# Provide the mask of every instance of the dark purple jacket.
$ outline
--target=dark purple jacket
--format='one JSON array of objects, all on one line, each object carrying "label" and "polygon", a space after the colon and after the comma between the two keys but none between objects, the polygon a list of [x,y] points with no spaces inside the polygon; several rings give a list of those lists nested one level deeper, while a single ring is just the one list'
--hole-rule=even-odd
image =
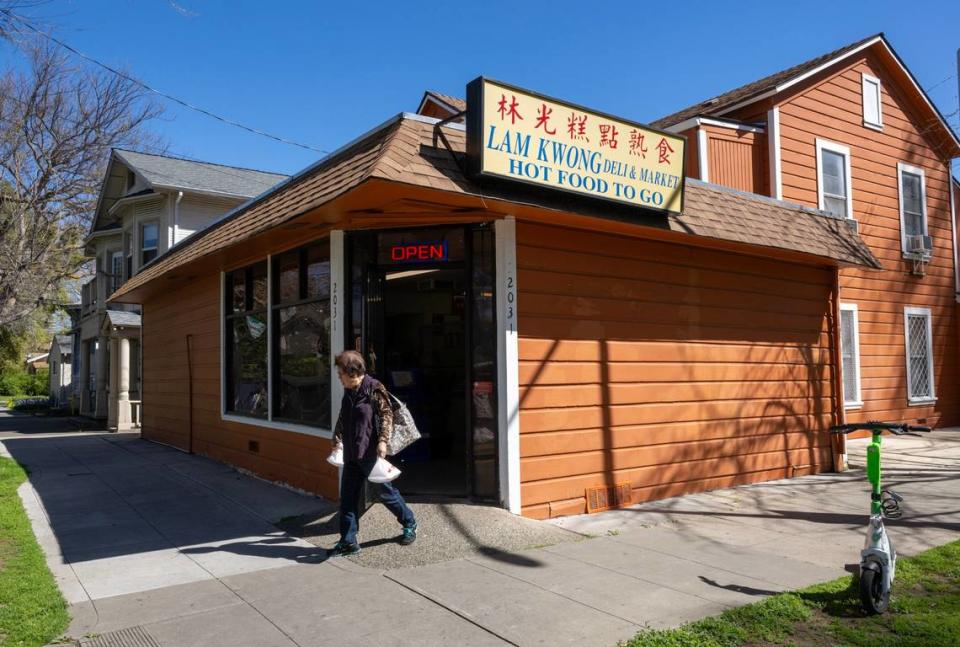
[{"label": "dark purple jacket", "polygon": [[[340,412],[335,428],[334,443],[342,443],[345,462],[369,460],[376,458],[378,441],[389,442],[392,425],[392,413],[385,387],[378,381],[366,374],[356,390],[346,389],[341,402]],[[374,426],[377,421],[381,427],[375,434]]]}]

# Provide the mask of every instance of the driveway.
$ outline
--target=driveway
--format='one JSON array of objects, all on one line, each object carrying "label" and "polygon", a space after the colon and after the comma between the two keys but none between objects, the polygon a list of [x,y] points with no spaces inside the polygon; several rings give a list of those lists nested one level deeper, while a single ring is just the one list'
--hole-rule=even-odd
[{"label": "driveway", "polygon": [[[328,560],[322,548],[277,530],[280,519],[323,517],[328,504],[240,474],[225,466],[139,439],[135,434],[62,434],[2,439],[6,449],[32,472],[21,492],[49,562],[72,608],[70,635],[96,646],[127,644],[192,646],[534,644],[613,645],[645,626],[671,626],[775,593],[840,576],[857,560],[869,500],[862,471],[816,476],[722,490],[595,515],[561,519],[541,527],[577,532],[584,539],[520,551],[487,550],[437,563],[379,568],[351,559]],[[907,554],[960,537],[960,431],[940,431],[927,438],[893,438],[885,447],[886,479],[906,497],[904,519],[890,526],[900,551]],[[854,463],[861,462],[864,441],[854,441],[851,450]],[[429,550],[429,542],[418,543],[404,550]]]}]

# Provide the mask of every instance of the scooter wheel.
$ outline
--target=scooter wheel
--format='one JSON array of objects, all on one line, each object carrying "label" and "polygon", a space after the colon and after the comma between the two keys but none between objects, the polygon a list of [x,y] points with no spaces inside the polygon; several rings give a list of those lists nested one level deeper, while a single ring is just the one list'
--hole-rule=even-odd
[{"label": "scooter wheel", "polygon": [[862,605],[868,615],[875,615],[884,613],[888,607],[890,591],[884,591],[884,578],[882,573],[876,570],[868,569],[861,569],[859,585]]}]

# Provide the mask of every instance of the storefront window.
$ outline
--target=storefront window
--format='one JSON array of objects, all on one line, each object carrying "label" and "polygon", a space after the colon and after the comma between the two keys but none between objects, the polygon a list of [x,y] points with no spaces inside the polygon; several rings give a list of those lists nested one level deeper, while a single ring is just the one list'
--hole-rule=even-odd
[{"label": "storefront window", "polygon": [[330,324],[329,301],[330,277],[329,244],[325,242],[280,255],[274,262],[274,291],[273,318],[274,369],[272,394],[274,399],[273,419],[326,428],[330,428]]},{"label": "storefront window", "polygon": [[225,361],[226,410],[230,413],[258,417],[266,417],[268,412],[267,393],[267,324],[266,313],[267,297],[266,262],[260,263],[227,273],[225,279],[226,314],[225,321]]}]

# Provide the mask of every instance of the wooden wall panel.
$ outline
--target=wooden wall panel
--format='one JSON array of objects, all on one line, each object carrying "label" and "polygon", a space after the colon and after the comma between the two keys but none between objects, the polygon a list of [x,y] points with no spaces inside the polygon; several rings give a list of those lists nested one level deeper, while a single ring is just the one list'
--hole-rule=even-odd
[{"label": "wooden wall panel", "polygon": [[691,492],[715,487],[832,469],[832,457],[826,432],[834,408],[830,386],[829,294],[833,276],[830,270],[623,237],[519,222],[518,247],[521,467],[521,495],[524,514],[537,518],[583,512],[585,487],[630,481],[636,501]]},{"label": "wooden wall panel", "polygon": [[767,140],[765,134],[708,126],[704,126],[707,136],[708,164],[709,182],[751,193],[764,194],[767,189],[765,180],[767,161]]},{"label": "wooden wall panel", "polygon": [[[143,437],[185,449],[189,446],[190,426],[186,336],[192,334],[193,402],[193,446],[196,453],[248,470],[267,480],[279,482],[335,500],[338,492],[337,473],[325,460],[330,448],[328,440],[305,434],[222,420],[220,416],[220,364],[219,275],[197,278],[188,286],[170,291],[143,305]],[[251,440],[258,441],[259,449],[256,453],[248,448]]]},{"label": "wooden wall panel", "polygon": [[[901,420],[943,426],[960,424],[960,393],[958,389],[958,314],[954,295],[955,285],[952,226],[950,214],[948,165],[937,155],[930,128],[916,114],[883,65],[867,55],[829,77],[819,79],[800,90],[780,106],[783,183],[784,200],[814,206],[818,205],[815,142],[817,137],[850,147],[853,209],[862,236],[885,268],[880,272],[847,268],[841,272],[841,302],[857,304],[859,311],[863,408],[846,410],[848,422],[875,419]],[[897,162],[922,168],[925,172],[926,202],[929,232],[934,242],[933,256],[924,276],[912,275],[912,261],[903,258],[900,239],[901,232]],[[905,306],[926,307],[932,310],[936,403],[931,405],[908,405],[903,312]],[[882,85],[882,132],[863,126],[861,87],[862,72],[880,78]]]}]

